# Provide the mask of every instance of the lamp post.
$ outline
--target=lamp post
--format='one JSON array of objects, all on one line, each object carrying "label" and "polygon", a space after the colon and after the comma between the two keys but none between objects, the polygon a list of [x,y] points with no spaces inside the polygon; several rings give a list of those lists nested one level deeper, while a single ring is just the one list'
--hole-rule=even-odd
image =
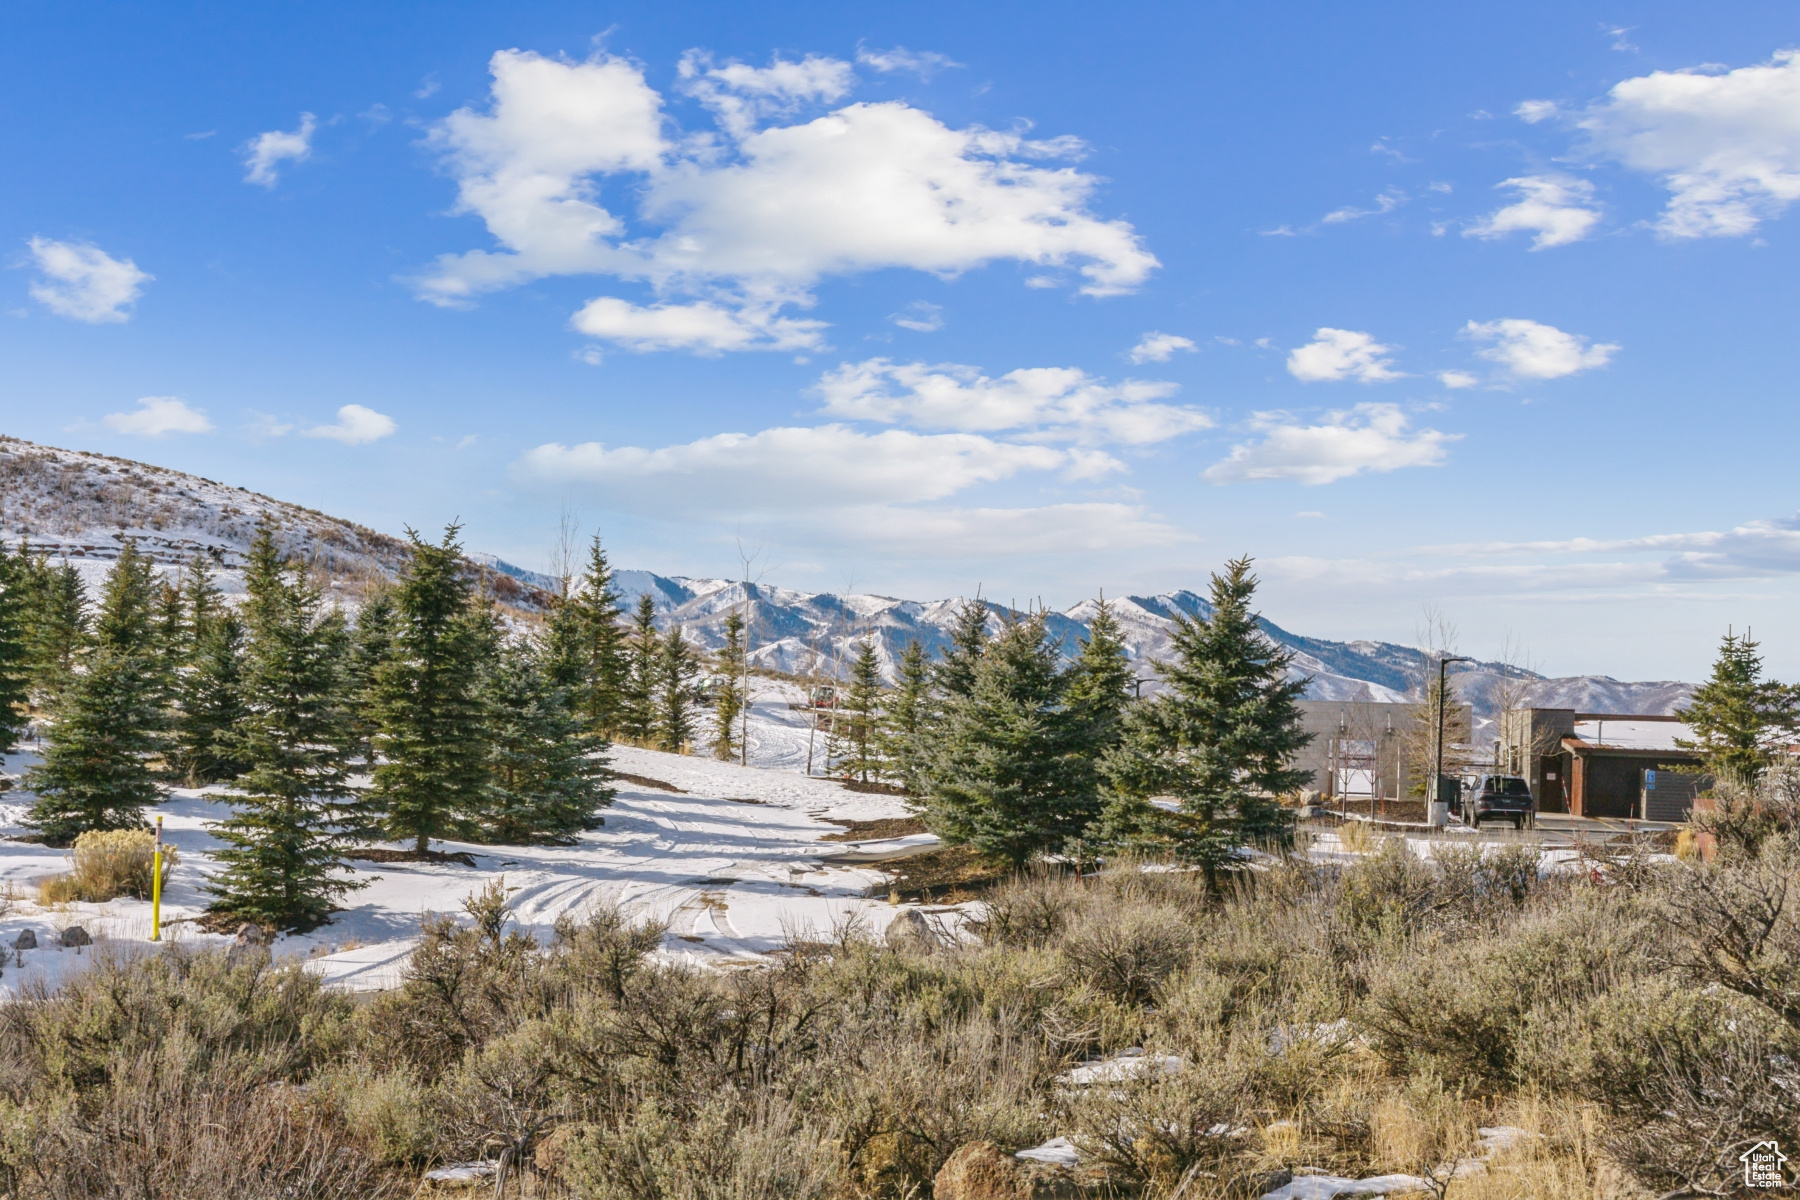
[{"label": "lamp post", "polygon": [[1443,799],[1444,769],[1444,733],[1447,686],[1446,677],[1447,665],[1452,662],[1471,662],[1476,660],[1463,656],[1447,655],[1439,658],[1439,690],[1437,701],[1434,788],[1428,813],[1428,824],[1437,827],[1444,827],[1448,820],[1448,802]]}]

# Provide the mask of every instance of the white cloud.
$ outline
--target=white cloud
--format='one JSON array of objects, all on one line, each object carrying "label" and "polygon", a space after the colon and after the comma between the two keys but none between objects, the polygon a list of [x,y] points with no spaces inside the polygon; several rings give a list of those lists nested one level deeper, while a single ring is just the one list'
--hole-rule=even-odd
[{"label": "white cloud", "polygon": [[361,405],[349,404],[338,408],[336,424],[317,426],[303,431],[303,436],[336,440],[348,445],[365,444],[393,434],[399,428],[392,418]]},{"label": "white cloud", "polygon": [[1252,426],[1264,434],[1262,441],[1235,446],[1229,456],[1204,472],[1204,478],[1216,484],[1288,478],[1307,485],[1320,485],[1367,472],[1383,473],[1402,468],[1442,465],[1448,444],[1462,437],[1429,429],[1411,430],[1407,416],[1393,404],[1361,404],[1351,410],[1329,413],[1324,424],[1306,426],[1293,423],[1282,414],[1259,414]]},{"label": "white cloud", "polygon": [[1559,116],[1559,107],[1554,101],[1540,100],[1528,100],[1518,104],[1513,113],[1528,123],[1535,124]]},{"label": "white cloud", "polygon": [[895,429],[868,435],[839,424],[810,428],[772,428],[754,434],[726,433],[655,449],[630,446],[610,448],[596,442],[575,445],[545,444],[525,453],[516,470],[520,477],[535,483],[586,484],[614,502],[633,502],[676,515],[699,516],[732,511],[762,513],[803,512],[821,504],[851,506],[899,504],[941,500],[973,485],[1007,479],[1023,471],[1052,471],[1075,462],[1067,452],[1044,446],[1013,444],[971,434],[924,435]]},{"label": "white cloud", "polygon": [[1147,362],[1168,362],[1176,350],[1192,352],[1198,349],[1192,340],[1181,336],[1152,331],[1144,335],[1128,353],[1129,360],[1135,364]]},{"label": "white cloud", "polygon": [[1349,206],[1332,211],[1322,218],[1323,222],[1329,224],[1342,223],[1368,216],[1383,215],[1392,211],[1407,200],[1405,193],[1391,187],[1376,197],[1375,208],[1361,209]]},{"label": "white cloud", "polygon": [[1470,320],[1462,332],[1471,339],[1495,344],[1478,352],[1481,357],[1502,366],[1515,377],[1525,379],[1554,379],[1605,365],[1621,347],[1616,344],[1599,343],[1590,345],[1587,337],[1565,332],[1552,326],[1525,319],[1502,319],[1483,323]]},{"label": "white cloud", "polygon": [[882,357],[826,371],[815,390],[825,400],[824,411],[837,417],[926,428],[979,432],[1019,431],[1027,439],[1076,441],[1091,444],[1149,444],[1212,426],[1211,417],[1192,409],[1155,402],[1178,390],[1170,383],[1130,381],[1112,386],[1076,368],[1024,368],[991,379],[974,367],[952,364],[897,363]]},{"label": "white cloud", "polygon": [[[434,128],[432,139],[458,182],[460,210],[481,216],[500,248],[443,256],[418,284],[422,297],[443,304],[465,303],[478,293],[549,275],[599,274],[651,284],[666,305],[672,293],[761,315],[751,323],[774,331],[784,306],[806,306],[821,278],[898,267],[949,276],[1003,259],[1077,270],[1089,295],[1131,291],[1158,265],[1128,224],[1095,217],[1088,207],[1098,180],[1069,166],[1040,166],[1025,160],[1072,156],[1081,145],[1069,139],[1034,140],[977,127],[954,129],[904,102],[852,103],[803,122],[759,124],[806,104],[833,104],[851,83],[846,63],[816,58],[757,68],[685,58],[683,87],[712,106],[722,135],[680,137],[666,127],[662,98],[633,63],[605,55],[577,64],[516,50],[494,54],[492,98],[487,110],[459,109]],[[601,187],[618,177],[620,202],[635,205],[634,226],[602,203]],[[791,331],[741,342],[750,347],[797,335]],[[668,343],[723,348],[716,339]]]},{"label": "white cloud", "polygon": [[944,327],[943,307],[926,301],[915,301],[908,305],[901,312],[890,315],[888,319],[900,327],[919,332],[934,332]]},{"label": "white cloud", "polygon": [[1574,124],[1588,135],[1587,152],[1659,177],[1672,195],[1657,227],[1665,237],[1741,236],[1753,232],[1763,220],[1777,216],[1800,195],[1800,51],[1784,50],[1764,64],[1720,72],[1707,68],[1657,72],[1621,81],[1602,99],[1574,116]]},{"label": "white cloud", "polygon": [[888,50],[876,50],[859,47],[856,58],[858,63],[879,72],[888,73],[903,71],[916,74],[926,80],[941,70],[958,68],[963,65],[938,52],[930,51],[912,52],[901,45]]},{"label": "white cloud", "polygon": [[91,244],[57,241],[35,236],[28,241],[33,263],[43,277],[29,286],[32,297],[58,315],[90,323],[114,323],[129,320],[128,308],[142,293],[144,284],[154,279],[128,258],[117,260]]},{"label": "white cloud", "polygon": [[1496,238],[1520,231],[1535,233],[1532,250],[1567,244],[1584,239],[1601,219],[1601,212],[1592,206],[1593,186],[1586,181],[1543,176],[1526,176],[1507,179],[1497,186],[1516,190],[1520,197],[1518,201],[1495,211],[1464,230],[1464,237]]},{"label": "white cloud", "polygon": [[316,128],[316,120],[312,113],[302,112],[299,127],[294,131],[267,131],[252,139],[244,148],[247,182],[273,189],[278,180],[277,165],[285,161],[299,162],[311,157],[311,140]]},{"label": "white cloud", "polygon": [[1478,377],[1471,373],[1459,370],[1447,370],[1438,373],[1436,377],[1443,386],[1450,389],[1464,389],[1477,386],[1480,381]]},{"label": "white cloud", "polygon": [[574,328],[590,336],[612,341],[636,351],[687,349],[706,355],[742,350],[788,350],[818,347],[825,324],[819,321],[777,317],[773,305],[730,308],[708,301],[640,306],[612,297],[600,297],[589,302],[570,319]]},{"label": "white cloud", "polygon": [[171,433],[206,433],[214,428],[203,411],[191,407],[177,397],[144,397],[137,400],[138,408],[131,412],[106,414],[102,419],[103,425],[116,432],[138,436],[161,437]]},{"label": "white cloud", "polygon": [[1295,378],[1305,382],[1334,382],[1352,378],[1365,383],[1380,382],[1403,378],[1403,373],[1394,370],[1391,360],[1385,357],[1394,348],[1375,342],[1370,333],[1322,327],[1316,331],[1314,341],[1291,352],[1287,361],[1287,369]]}]

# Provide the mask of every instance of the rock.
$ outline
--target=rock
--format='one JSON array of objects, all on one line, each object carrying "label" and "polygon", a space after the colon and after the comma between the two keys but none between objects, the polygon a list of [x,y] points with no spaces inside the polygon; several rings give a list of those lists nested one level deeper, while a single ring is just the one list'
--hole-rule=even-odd
[{"label": "rock", "polygon": [[19,951],[38,948],[37,936],[32,929],[26,928],[19,933],[13,944],[13,948]]},{"label": "rock", "polygon": [[923,913],[916,909],[906,909],[899,913],[887,926],[884,937],[887,947],[897,950],[929,953],[941,945],[940,935]]},{"label": "rock", "polygon": [[1250,1184],[1250,1195],[1259,1197],[1287,1186],[1295,1179],[1292,1171],[1286,1168],[1269,1171],[1252,1177]]},{"label": "rock", "polygon": [[966,1144],[955,1151],[937,1174],[933,1184],[935,1200],[1072,1200],[1081,1195],[1081,1189],[1073,1173],[1066,1166],[1020,1160],[986,1141]]},{"label": "rock", "polygon": [[235,944],[239,946],[259,946],[265,944],[266,936],[260,926],[253,922],[244,922],[237,930]]},{"label": "rock", "polygon": [[426,1173],[414,1195],[416,1200],[429,1197],[446,1196],[464,1197],[479,1189],[488,1187],[496,1171],[496,1165],[487,1161],[447,1165]]},{"label": "rock", "polygon": [[61,945],[65,947],[81,947],[91,945],[93,940],[83,926],[73,925],[63,931],[60,938]]}]

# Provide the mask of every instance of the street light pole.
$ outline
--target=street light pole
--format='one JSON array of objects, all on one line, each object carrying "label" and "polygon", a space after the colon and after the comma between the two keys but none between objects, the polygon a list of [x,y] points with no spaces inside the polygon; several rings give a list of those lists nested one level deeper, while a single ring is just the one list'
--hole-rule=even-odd
[{"label": "street light pole", "polygon": [[[1428,823],[1440,827],[1448,823],[1448,804],[1442,799],[1444,776],[1444,733],[1447,685],[1446,676],[1447,665],[1452,662],[1473,662],[1471,657],[1447,655],[1439,659],[1439,690],[1437,701],[1434,787],[1428,814]],[[1443,813],[1438,812],[1439,806],[1443,807]]]}]

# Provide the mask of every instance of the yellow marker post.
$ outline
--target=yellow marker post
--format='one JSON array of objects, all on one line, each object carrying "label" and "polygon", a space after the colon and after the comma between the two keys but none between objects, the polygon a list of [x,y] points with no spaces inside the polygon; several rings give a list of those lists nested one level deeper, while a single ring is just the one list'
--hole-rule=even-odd
[{"label": "yellow marker post", "polygon": [[156,820],[155,839],[153,857],[152,901],[152,941],[160,941],[160,898],[162,874],[162,851],[163,817],[159,814]]}]

